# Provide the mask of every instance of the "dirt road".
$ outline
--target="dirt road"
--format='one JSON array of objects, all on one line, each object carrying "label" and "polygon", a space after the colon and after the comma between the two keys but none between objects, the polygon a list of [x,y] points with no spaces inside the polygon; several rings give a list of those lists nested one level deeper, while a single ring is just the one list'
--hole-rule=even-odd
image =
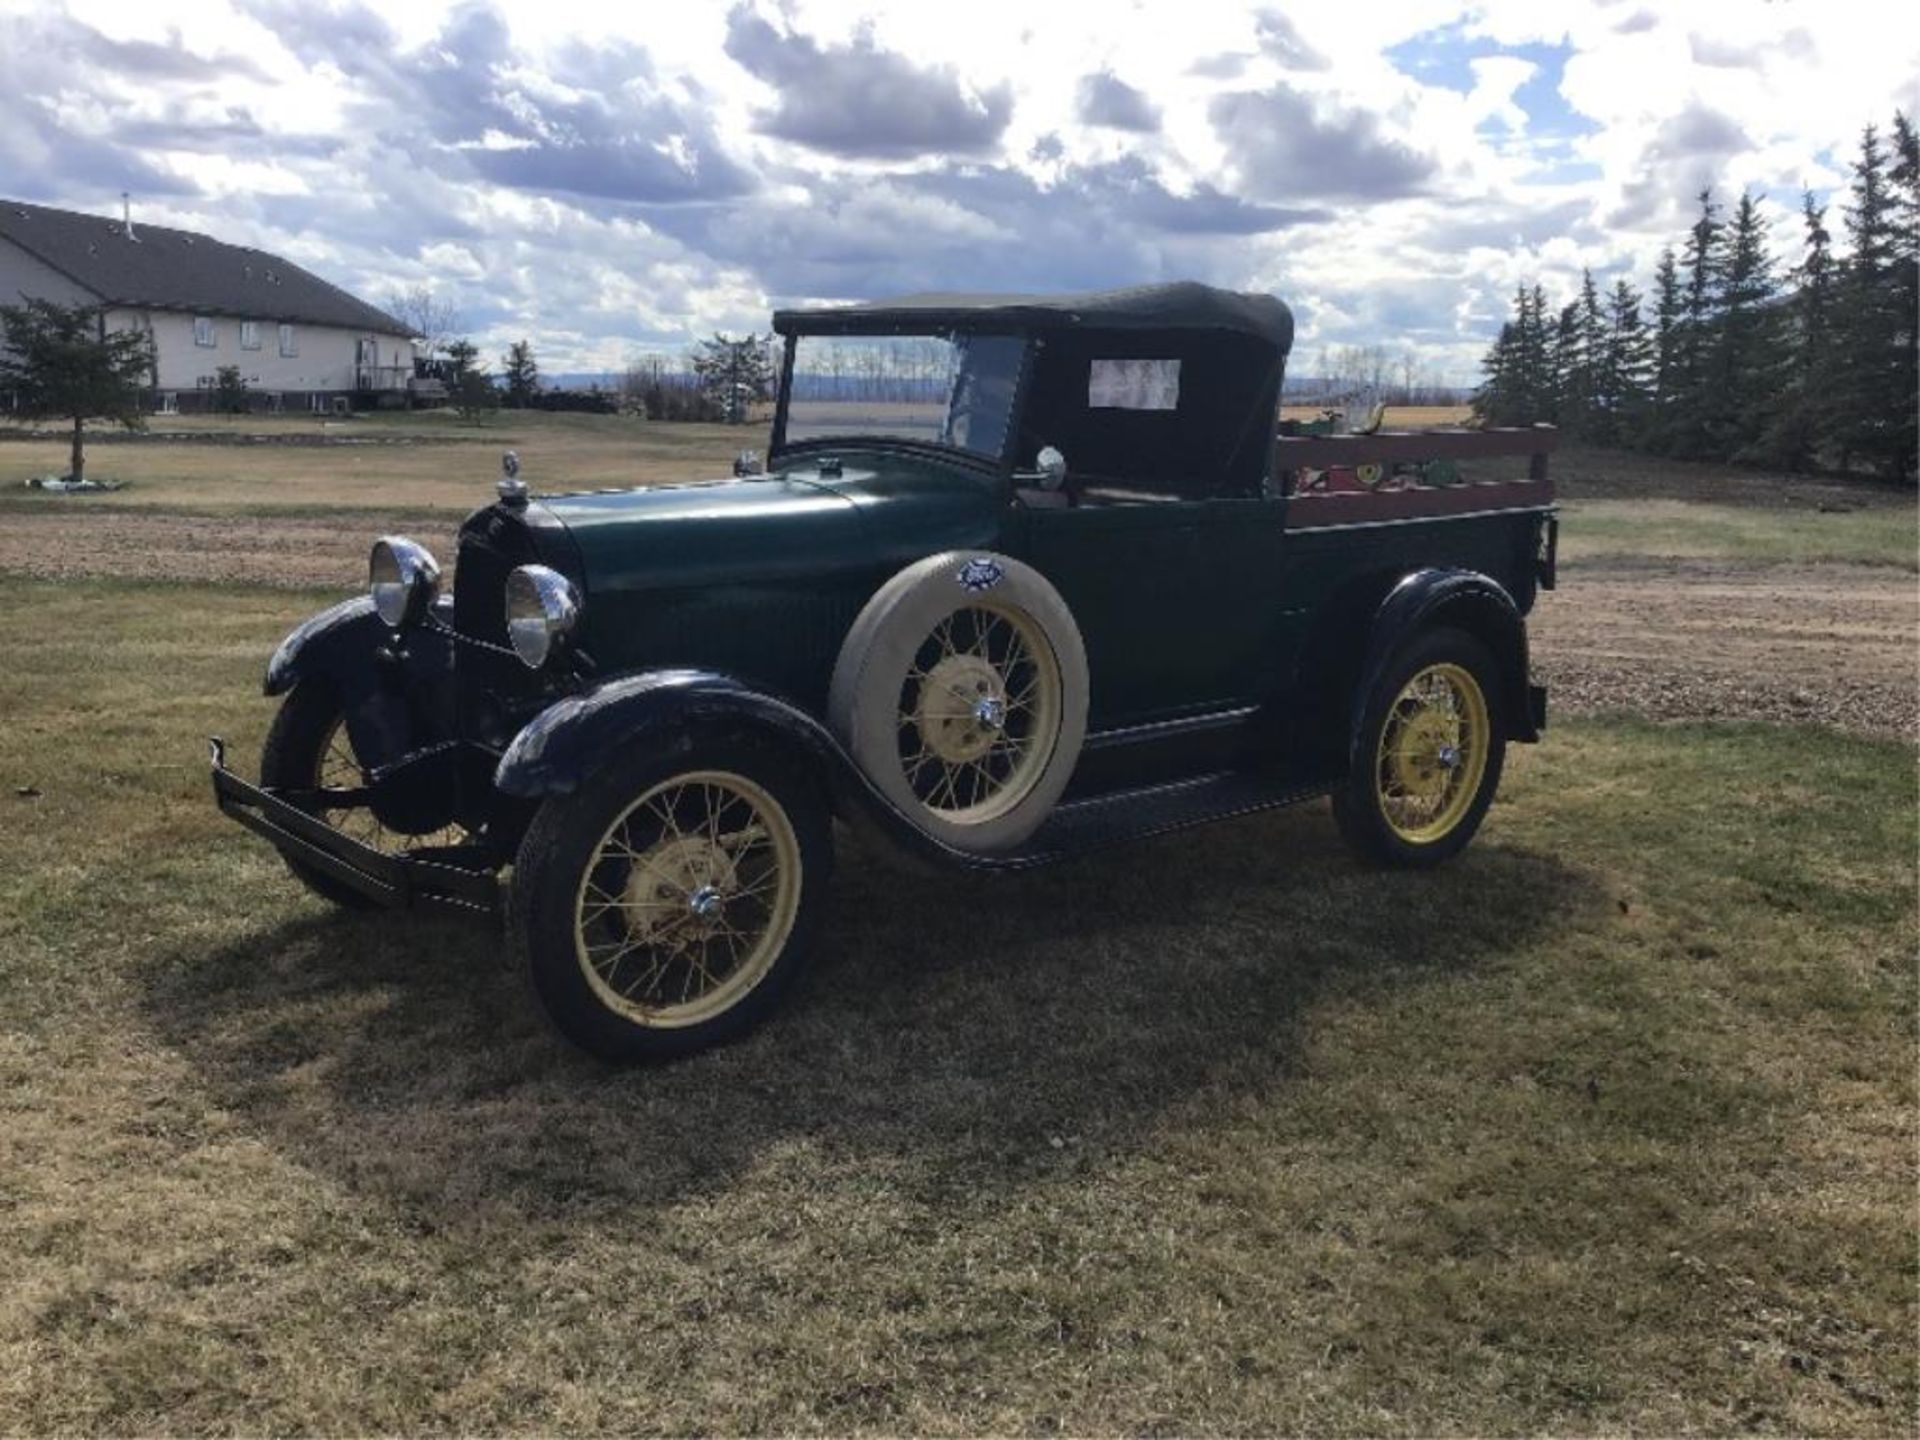
[{"label": "dirt road", "polygon": [[[1790,566],[1597,557],[1563,565],[1561,590],[1542,599],[1532,624],[1534,667],[1552,688],[1555,714],[1624,709],[1661,719],[1740,718],[1826,723],[1862,733],[1920,738],[1920,578],[1908,571],[1861,565]],[[214,517],[76,510],[39,514],[17,509],[0,518],[0,575],[185,580],[350,590],[362,583],[369,530],[365,519]],[[452,526],[441,516],[395,527],[416,535],[445,557],[452,553]]]},{"label": "dirt road", "polygon": [[1534,669],[1552,688],[1553,709],[1560,714],[1624,709],[1660,719],[1736,718],[1823,723],[1862,733],[1920,738],[1920,575],[1885,567],[1838,564],[1791,566],[1595,558],[1562,567],[1560,589],[1542,598],[1530,624]]}]

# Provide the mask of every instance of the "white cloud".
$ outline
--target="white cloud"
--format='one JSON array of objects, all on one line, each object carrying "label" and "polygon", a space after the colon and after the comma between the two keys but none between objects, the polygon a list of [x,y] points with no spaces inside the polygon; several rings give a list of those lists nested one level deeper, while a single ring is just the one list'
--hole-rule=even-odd
[{"label": "white cloud", "polygon": [[1363,8],[1159,0],[1104,7],[1093,26],[1079,7],[976,0],[961,13],[909,0],[757,0],[755,5],[610,6],[599,0],[481,0],[374,7],[362,0],[28,0],[0,19],[0,188],[36,201],[107,210],[130,188],[142,214],[285,252],[374,298],[426,279],[458,301],[487,351],[527,334],[550,372],[616,363],[629,350],[761,323],[774,303],[988,282],[1067,288],[1180,274],[1279,291],[1300,309],[1303,352],[1322,344],[1402,344],[1466,382],[1516,283],[1535,278],[1564,291],[1584,266],[1644,280],[1661,245],[1678,240],[1699,182],[1763,190],[1784,258],[1793,256],[1792,193],[1842,184],[1862,126],[1920,106],[1920,32],[1867,0],[1734,6],[1703,0],[1637,6],[1553,0],[1380,0]]}]

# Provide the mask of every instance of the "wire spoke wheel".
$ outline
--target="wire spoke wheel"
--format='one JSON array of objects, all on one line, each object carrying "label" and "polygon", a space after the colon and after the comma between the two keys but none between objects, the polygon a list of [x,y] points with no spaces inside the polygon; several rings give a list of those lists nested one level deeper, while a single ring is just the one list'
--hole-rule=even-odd
[{"label": "wire spoke wheel", "polygon": [[[383,825],[368,805],[350,805],[317,809],[314,813],[333,829],[369,847],[389,852],[458,845],[466,839],[466,830],[454,823],[423,834],[406,834]],[[336,716],[322,737],[315,758],[314,789],[321,791],[350,791],[363,789],[370,781],[366,771],[354,754],[343,716]]]},{"label": "wire spoke wheel", "polygon": [[911,658],[898,698],[899,763],[912,794],[922,806],[955,824],[980,824],[1004,814],[1030,794],[1047,767],[1059,727],[1062,682],[1053,649],[1024,611],[975,603],[955,610],[936,623]]},{"label": "wire spoke wheel", "polygon": [[801,893],[801,844],[787,812],[760,784],[736,772],[713,770],[677,775],[646,790],[607,826],[583,867],[574,901],[574,943],[580,970],[599,1002],[629,1022],[653,1029],[694,1026],[728,1011],[764,979],[785,947],[798,913]]},{"label": "wire spoke wheel", "polygon": [[1428,844],[1447,836],[1471,810],[1486,770],[1493,732],[1487,702],[1475,675],[1461,665],[1443,662],[1418,670],[1401,688],[1387,711],[1375,755],[1374,779],[1380,812],[1392,831],[1409,844]]}]

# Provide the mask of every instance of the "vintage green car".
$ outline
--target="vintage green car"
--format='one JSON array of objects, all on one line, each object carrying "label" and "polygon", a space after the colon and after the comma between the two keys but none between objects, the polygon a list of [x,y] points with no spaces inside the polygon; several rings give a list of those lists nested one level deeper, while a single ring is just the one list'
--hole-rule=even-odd
[{"label": "vintage green car", "polygon": [[[372,546],[370,591],[296,627],[268,663],[265,693],[283,697],[254,786],[230,770],[214,741],[214,786],[220,808],[270,839],[309,888],[343,906],[441,904],[503,914],[545,1009],[566,1037],[613,1061],[682,1054],[739,1033],[771,1010],[820,939],[838,819],[922,861],[981,869],[1026,868],[1116,841],[1330,793],[1341,833],[1370,861],[1429,866],[1465,846],[1492,801],[1507,743],[1539,737],[1546,693],[1530,680],[1524,616],[1553,578],[1556,531],[1543,431],[1293,438],[1280,432],[1279,402],[1293,319],[1280,300],[1185,283],[1050,298],[939,295],[774,316],[786,351],[765,474],[745,455],[730,479],[532,498],[511,455],[496,500],[463,524],[451,594],[425,548],[395,536]],[[1518,456],[1517,474],[1473,478],[1451,462]],[[1448,484],[1420,478],[1445,459]]]}]

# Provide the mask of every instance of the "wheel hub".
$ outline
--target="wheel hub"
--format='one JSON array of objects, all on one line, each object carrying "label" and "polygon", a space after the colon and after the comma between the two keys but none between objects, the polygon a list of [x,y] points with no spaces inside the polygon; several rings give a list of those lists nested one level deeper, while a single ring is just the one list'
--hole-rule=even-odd
[{"label": "wheel hub", "polygon": [[1403,730],[1393,756],[1394,777],[1405,794],[1416,799],[1433,800],[1445,794],[1452,777],[1462,763],[1457,720],[1440,710],[1428,709],[1409,720]]},{"label": "wheel hub", "polygon": [[628,875],[622,900],[630,941],[682,946],[714,933],[729,895],[739,886],[733,857],[707,836],[688,836],[661,841],[635,860]]},{"label": "wheel hub", "polygon": [[943,761],[957,764],[979,759],[990,751],[1005,729],[1007,706],[1005,683],[993,664],[978,655],[963,654],[946,656],[933,666],[922,683],[914,718],[926,746]]}]

